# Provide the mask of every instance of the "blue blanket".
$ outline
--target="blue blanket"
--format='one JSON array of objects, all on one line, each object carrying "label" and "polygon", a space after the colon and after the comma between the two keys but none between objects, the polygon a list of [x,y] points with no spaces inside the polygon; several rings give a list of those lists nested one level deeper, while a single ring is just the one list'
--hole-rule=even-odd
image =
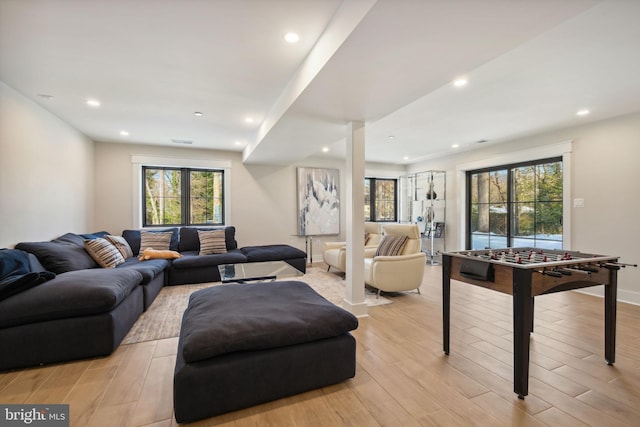
[{"label": "blue blanket", "polygon": [[22,251],[14,249],[0,249],[0,301],[38,285],[55,277],[55,274],[47,271],[39,272],[32,272],[30,266],[28,254]]}]

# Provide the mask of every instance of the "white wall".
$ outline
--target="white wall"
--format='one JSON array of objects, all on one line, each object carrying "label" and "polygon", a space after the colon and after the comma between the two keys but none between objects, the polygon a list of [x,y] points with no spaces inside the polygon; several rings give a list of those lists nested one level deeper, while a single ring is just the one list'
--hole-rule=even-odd
[{"label": "white wall", "polygon": [[[461,209],[462,196],[456,168],[462,164],[495,158],[505,154],[573,140],[571,159],[571,198],[570,202],[571,245],[569,249],[608,255],[620,256],[620,262],[640,263],[640,238],[640,199],[637,186],[640,181],[640,114],[634,114],[589,124],[541,134],[502,144],[490,145],[483,149],[411,165],[410,172],[433,169],[447,170],[447,250],[465,249],[458,244],[463,231],[458,225],[460,219],[464,214]],[[640,268],[625,268],[619,274],[619,299],[640,304]],[[572,201],[575,197],[585,199],[585,208],[573,208]],[[592,288],[598,294],[600,289]]]},{"label": "white wall", "polygon": [[[19,241],[47,240],[69,231],[80,233],[104,229],[116,233],[133,226],[133,184],[131,156],[144,155],[231,162],[231,188],[228,223],[236,226],[238,242],[243,246],[286,242],[305,250],[303,238],[296,237],[296,166],[331,167],[340,169],[342,189],[346,188],[344,160],[321,157],[310,158],[300,164],[286,167],[242,165],[241,153],[143,145],[96,143],[0,81],[0,247],[11,247]],[[640,203],[636,186],[640,179],[640,113],[580,126],[545,133],[498,145],[490,145],[480,150],[419,163],[408,168],[376,164],[366,166],[366,175],[391,177],[431,169],[447,171],[447,250],[458,250],[461,231],[457,225],[462,213],[460,206],[461,195],[456,169],[461,164],[498,157],[503,154],[573,140],[571,175],[571,198],[584,198],[585,208],[571,208],[571,249],[620,256],[622,262],[640,262],[640,225],[638,218]],[[640,269],[627,267],[619,273],[619,297],[640,304]],[[344,240],[345,209],[341,209],[341,235],[314,239],[314,260],[320,259],[322,240]],[[346,205],[345,195],[341,193],[341,204]]]},{"label": "white wall", "polygon": [[175,147],[164,147],[141,144],[124,144],[96,142],[95,147],[96,175],[95,179],[96,203],[95,226],[120,235],[123,229],[139,228],[139,224],[134,222],[134,211],[141,208],[134,205],[135,192],[142,191],[134,186],[132,156],[143,156],[203,162],[211,161],[212,165],[216,162],[224,161],[231,164],[230,173],[225,179],[230,187],[227,203],[226,224],[236,226],[236,238],[241,246],[256,245],[272,243],[286,243],[304,248],[304,239],[300,246],[297,238],[293,237],[295,233],[295,169],[290,167],[260,166],[247,167],[241,163],[241,152],[220,151]]},{"label": "white wall", "polygon": [[[141,144],[123,144],[95,142],[95,189],[96,197],[93,227],[118,234],[124,229],[137,228],[134,219],[134,191],[141,191],[133,186],[132,156],[144,156],[216,162],[226,161],[231,163],[230,177],[226,177],[230,186],[227,224],[236,226],[236,235],[239,245],[243,246],[279,243],[288,244],[306,250],[304,238],[296,236],[297,230],[296,167],[319,167],[340,169],[341,190],[346,188],[345,162],[341,159],[319,156],[309,158],[299,164],[292,166],[245,165],[239,152],[205,150],[177,147],[164,147]],[[341,229],[339,235],[313,238],[313,260],[320,261],[323,241],[345,240],[346,208],[341,211]],[[396,177],[404,173],[404,167],[375,164],[367,165],[367,174],[380,177]],[[341,206],[347,206],[344,191],[340,195]]]},{"label": "white wall", "polygon": [[48,240],[67,232],[88,232],[93,213],[93,142],[61,120],[7,85],[0,81],[0,247],[12,247],[20,241]]}]

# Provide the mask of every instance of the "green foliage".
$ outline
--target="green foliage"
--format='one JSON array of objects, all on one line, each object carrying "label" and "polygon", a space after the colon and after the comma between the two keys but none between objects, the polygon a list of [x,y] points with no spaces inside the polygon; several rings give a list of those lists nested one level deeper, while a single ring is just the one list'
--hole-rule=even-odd
[{"label": "green foliage", "polygon": [[[507,169],[476,173],[470,177],[471,187],[471,204],[470,208],[471,220],[471,232],[494,233],[503,235],[522,236],[531,236],[543,234],[562,234],[562,218],[563,212],[562,161],[529,165]],[[511,217],[511,234],[507,229],[507,215]],[[512,178],[509,182],[509,171]]]},{"label": "green foliage", "polygon": [[[152,168],[146,168],[144,174],[146,214],[145,223],[149,225],[211,224],[221,224],[223,220],[223,171]],[[183,198],[184,194],[189,194],[188,209],[183,206]],[[185,211],[189,211],[189,221],[185,221],[183,217]],[[185,179],[187,184],[183,185]]]}]

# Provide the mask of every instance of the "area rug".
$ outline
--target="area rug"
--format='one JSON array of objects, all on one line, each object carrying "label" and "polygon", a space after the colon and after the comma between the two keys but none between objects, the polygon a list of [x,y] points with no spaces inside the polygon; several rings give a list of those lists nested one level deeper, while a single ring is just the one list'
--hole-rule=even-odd
[{"label": "area rug", "polygon": [[[219,283],[208,283],[187,285],[167,286],[163,288],[147,311],[141,315],[122,342],[124,344],[129,344],[146,341],[175,337],[179,335],[181,320],[188,303],[189,297],[195,291],[213,286],[219,286]],[[305,275],[291,280],[299,280],[308,284],[321,295],[333,303],[340,306],[345,295],[345,283],[344,276],[336,273],[326,271],[326,267],[309,266]],[[392,301],[381,296],[377,298],[375,291],[365,288],[365,301],[368,307],[373,307],[391,303]]]}]

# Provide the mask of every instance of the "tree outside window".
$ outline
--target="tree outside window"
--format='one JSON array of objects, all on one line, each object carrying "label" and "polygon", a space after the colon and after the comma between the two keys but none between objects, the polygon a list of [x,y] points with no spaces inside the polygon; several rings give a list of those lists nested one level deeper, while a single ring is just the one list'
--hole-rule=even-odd
[{"label": "tree outside window", "polygon": [[365,178],[365,204],[364,208],[365,216],[365,221],[386,222],[393,222],[397,221],[397,179],[369,178]]},{"label": "tree outside window", "polygon": [[145,203],[143,212],[144,226],[191,225],[222,225],[224,221],[224,172],[220,170],[206,170],[182,168],[143,167],[143,190]]},{"label": "tree outside window", "polygon": [[562,249],[562,216],[563,212],[562,187],[562,159],[558,158],[515,165],[510,165],[479,171],[471,171],[467,174],[469,190],[469,232],[467,238],[467,247],[474,249],[529,246],[550,249]]}]

